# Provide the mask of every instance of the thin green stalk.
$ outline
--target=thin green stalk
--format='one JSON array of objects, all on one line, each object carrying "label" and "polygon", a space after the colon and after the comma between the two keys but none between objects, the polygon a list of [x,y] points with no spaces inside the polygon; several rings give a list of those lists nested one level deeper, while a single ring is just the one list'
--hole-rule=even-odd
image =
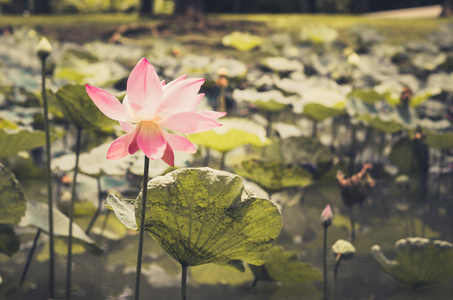
[{"label": "thin green stalk", "polygon": [[142,200],[141,215],[139,231],[140,232],[139,237],[139,244],[137,261],[136,274],[135,296],[135,300],[139,300],[140,280],[142,261],[143,245],[144,237],[145,215],[147,196],[147,187],[149,167],[149,159],[145,154],[144,174],[143,179]]},{"label": "thin green stalk", "polygon": [[82,128],[78,127],[77,129],[76,146],[76,158],[72,188],[72,193],[70,206],[69,213],[69,228],[68,241],[67,262],[67,266],[66,289],[66,299],[71,299],[71,284],[72,262],[72,247],[73,235],[72,237],[73,230],[73,226],[74,210],[74,206],[76,195],[76,189],[77,179],[79,160],[80,148],[81,136]]},{"label": "thin green stalk", "polygon": [[187,270],[188,266],[184,264],[182,264],[182,268],[181,285],[181,300],[185,300],[187,299],[186,295],[187,285]]},{"label": "thin green stalk", "polygon": [[327,232],[328,226],[323,226],[324,228],[323,248],[323,282],[324,292],[323,299],[326,300],[327,300]]},{"label": "thin green stalk", "polygon": [[331,300],[334,300],[335,290],[335,286],[337,275],[341,260],[342,257],[341,254],[338,254],[336,260],[334,268],[334,279],[333,277],[332,287]]},{"label": "thin green stalk", "polygon": [[102,207],[102,193],[101,182],[101,178],[100,176],[96,178],[97,182],[98,196],[98,205],[97,209],[90,222],[85,232],[88,236],[93,226],[100,214]]},{"label": "thin green stalk", "polygon": [[37,243],[39,239],[41,233],[41,229],[38,229],[33,241],[32,247],[31,247],[29,255],[28,255],[26,263],[21,277],[20,284],[20,286],[21,288],[25,280],[26,276],[28,272],[29,267],[35,251]]},{"label": "thin green stalk", "polygon": [[222,152],[220,161],[219,170],[224,170],[225,168],[225,163],[226,155],[228,151],[224,151],[226,152]]},{"label": "thin green stalk", "polygon": [[50,130],[48,114],[48,105],[46,96],[45,79],[45,65],[46,57],[42,57],[41,59],[42,67],[41,65],[42,75],[42,94],[44,114],[44,122],[46,145],[46,163],[47,183],[48,201],[49,243],[49,290],[50,298],[53,299],[55,290],[54,285],[55,262],[54,247],[54,241],[53,218],[53,199],[52,186],[51,163],[51,157],[50,134]]}]

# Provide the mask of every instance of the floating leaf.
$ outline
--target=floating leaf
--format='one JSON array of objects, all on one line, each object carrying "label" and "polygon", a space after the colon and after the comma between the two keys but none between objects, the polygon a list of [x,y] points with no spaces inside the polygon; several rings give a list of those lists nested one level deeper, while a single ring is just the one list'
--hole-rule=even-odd
[{"label": "floating leaf", "polygon": [[288,58],[284,57],[268,57],[262,61],[262,64],[266,67],[274,71],[279,72],[303,72],[304,68],[302,64],[299,61],[295,60],[289,60]]},{"label": "floating leaf", "polygon": [[320,43],[327,43],[332,42],[338,38],[338,32],[334,29],[324,25],[318,24],[304,24],[301,31],[299,38],[305,41],[310,41],[317,44]]},{"label": "floating leaf", "polygon": [[[120,176],[124,175],[134,160],[131,156],[116,160],[110,160],[106,158],[107,152],[112,142],[108,142],[101,145],[90,150],[90,152],[81,154],[79,158],[79,170],[85,174],[94,177],[98,177],[104,175]],[[74,153],[71,153],[52,159],[52,169],[57,169],[68,172],[73,170],[75,166],[75,162],[76,158]]]},{"label": "floating leaf", "polygon": [[56,94],[56,100],[66,118],[75,126],[84,129],[102,129],[111,130],[111,126],[116,123],[104,115],[95,105],[86,92],[85,86],[81,85],[74,85],[68,84],[59,89]]},{"label": "floating leaf", "polygon": [[22,187],[11,172],[5,168],[1,163],[0,165],[0,223],[9,224],[18,224],[25,213],[26,207],[26,201],[24,192]]},{"label": "floating leaf", "polygon": [[359,119],[364,121],[370,125],[372,127],[382,132],[387,133],[392,133],[397,132],[402,130],[403,128],[400,123],[397,122],[393,120],[385,121],[378,117],[380,116],[374,116],[374,117],[369,114],[364,114],[359,117]]},{"label": "floating leaf", "polygon": [[237,118],[224,118],[222,121],[222,127],[218,127],[212,130],[189,135],[189,140],[196,144],[202,145],[223,153],[231,150],[239,146],[249,144],[258,146],[262,146],[270,144],[270,140],[266,136],[265,129],[261,126],[250,120]]},{"label": "floating leaf", "polygon": [[322,273],[307,263],[301,262],[298,260],[296,252],[289,252],[280,247],[274,247],[270,252],[265,264],[261,266],[257,266],[249,265],[253,273],[258,280],[267,281],[296,282],[318,281],[322,281]]},{"label": "floating leaf", "polygon": [[382,97],[380,94],[373,90],[366,90],[356,89],[358,90],[353,90],[349,95],[349,97],[356,97],[369,104],[373,104],[378,101],[382,99]]},{"label": "floating leaf", "polygon": [[[33,227],[38,228],[48,233],[49,226],[48,215],[48,206],[46,203],[42,203],[33,201],[27,201],[27,206],[26,210],[25,215],[20,221],[19,226],[24,227]],[[69,234],[69,218],[56,208],[53,208],[54,228],[54,232],[55,236],[67,237]],[[82,242],[93,245],[94,243],[76,223],[73,223],[72,230],[73,238]]]},{"label": "floating leaf", "polygon": [[448,242],[439,240],[431,241],[425,238],[416,237],[403,239],[396,242],[395,246],[396,258],[390,262],[381,251],[379,245],[374,245],[371,250],[372,255],[385,271],[390,275],[400,281],[415,287],[439,283],[447,282],[453,279],[453,244]]},{"label": "floating leaf", "polygon": [[235,48],[240,51],[246,52],[258,47],[263,44],[264,41],[263,38],[248,33],[244,33],[236,31],[232,33],[223,37],[222,40],[222,44],[225,46],[229,46]]},{"label": "floating leaf", "polygon": [[346,113],[345,112],[344,108],[342,108],[328,107],[321,104],[315,103],[309,103],[304,106],[304,109],[303,114],[307,116],[309,118],[315,121],[322,121],[331,117],[339,115]]},{"label": "floating leaf", "polygon": [[311,174],[306,170],[297,166],[288,167],[281,162],[268,162],[257,160],[244,161],[236,168],[236,172],[240,175],[256,183],[269,193],[273,193],[292,187],[304,187],[312,183]]},{"label": "floating leaf", "polygon": [[300,97],[294,96],[285,97],[281,92],[277,90],[273,90],[264,92],[259,92],[253,88],[243,90],[235,89],[232,95],[235,100],[239,102],[245,102],[252,103],[261,110],[266,111],[275,112],[280,111],[287,107],[291,104],[297,101]]},{"label": "floating leaf", "polygon": [[[242,262],[259,265],[264,263],[268,251],[272,246],[281,229],[282,223],[280,212],[271,201],[255,197],[249,187],[245,186],[241,177],[229,173],[208,168],[193,169],[189,168],[174,171],[164,176],[156,177],[148,182],[148,195],[146,212],[145,229],[173,258],[183,265],[194,266],[209,263],[213,263],[228,269],[239,270],[244,270]],[[140,193],[135,204],[134,216],[122,199],[112,196],[106,200],[107,205],[127,216],[125,225],[134,228],[132,221],[133,217],[137,218],[138,225],[142,198]]]},{"label": "floating leaf", "polygon": [[428,145],[432,147],[444,150],[448,150],[453,149],[453,133],[450,132],[446,133],[438,133],[430,131],[429,131],[425,133],[427,137],[422,141]]},{"label": "floating leaf", "polygon": [[190,268],[190,278],[191,282],[195,282],[201,284],[213,284],[211,285],[220,284],[227,284],[231,286],[239,285],[244,284],[253,280],[253,275],[250,270],[246,269],[244,273],[231,272],[214,264],[207,264],[205,265],[197,266]]},{"label": "floating leaf", "polygon": [[0,158],[4,158],[9,156],[14,155],[21,151],[31,150],[35,148],[43,146],[45,142],[44,132],[38,131],[32,131],[24,130],[16,131],[4,130],[0,129]]}]

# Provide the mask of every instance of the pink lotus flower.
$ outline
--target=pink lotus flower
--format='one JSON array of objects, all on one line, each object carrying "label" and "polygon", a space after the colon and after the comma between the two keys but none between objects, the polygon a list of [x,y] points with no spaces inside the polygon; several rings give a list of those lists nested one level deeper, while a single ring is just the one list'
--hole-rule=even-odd
[{"label": "pink lotus flower", "polygon": [[119,121],[120,125],[127,134],[121,136],[114,141],[107,152],[107,159],[119,159],[129,154],[133,154],[140,148],[149,159],[161,159],[169,165],[174,166],[174,151],[195,153],[196,149],[185,137],[165,131],[168,130],[183,133],[197,133],[221,126],[215,119],[222,117],[227,113],[213,111],[195,110],[198,103],[203,98],[204,94],[198,94],[201,86],[204,82],[203,78],[191,79],[186,79],[184,75],[167,84],[160,81],[154,67],[143,57],[131,72],[127,82],[127,93],[122,103],[116,97],[104,90],[87,84],[86,91],[97,107],[109,118]]}]

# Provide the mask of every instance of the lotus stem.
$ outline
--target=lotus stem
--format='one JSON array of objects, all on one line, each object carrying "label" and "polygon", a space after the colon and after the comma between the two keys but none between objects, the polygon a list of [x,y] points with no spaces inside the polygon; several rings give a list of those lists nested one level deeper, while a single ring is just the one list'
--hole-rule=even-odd
[{"label": "lotus stem", "polygon": [[353,214],[353,206],[351,205],[352,206],[348,206],[348,210],[349,214],[351,228],[350,237],[350,241],[353,245],[355,238],[355,222]]},{"label": "lotus stem", "polygon": [[268,112],[266,115],[268,123],[266,127],[266,137],[269,138],[270,138],[272,131],[273,115],[273,113],[272,112]]},{"label": "lotus stem", "polygon": [[313,120],[312,123],[312,137],[315,138],[317,137],[318,128],[317,124],[318,126],[318,122],[315,120]]},{"label": "lotus stem", "polygon": [[103,224],[102,223],[101,236],[102,236],[104,232],[108,222],[109,216],[111,215],[111,211],[109,210],[107,210],[106,216],[105,216]]},{"label": "lotus stem", "polygon": [[88,236],[93,226],[100,214],[102,207],[102,194],[101,181],[101,177],[99,176],[97,177],[96,178],[97,182],[98,196],[98,205],[97,209],[90,222],[85,232]]},{"label": "lotus stem", "polygon": [[209,147],[205,147],[206,153],[204,158],[204,162],[203,162],[205,167],[209,166],[210,156],[210,149]]},{"label": "lotus stem", "polygon": [[221,153],[221,157],[219,166],[219,170],[224,170],[225,168],[225,160],[227,152],[226,150],[225,152],[223,152]]},{"label": "lotus stem", "polygon": [[48,114],[48,105],[46,96],[45,77],[45,66],[46,56],[42,56],[41,59],[42,83],[42,91],[44,122],[46,145],[46,165],[47,181],[48,203],[49,233],[49,290],[50,298],[53,299],[55,290],[54,285],[55,262],[54,245],[53,215],[53,204],[51,162],[50,130]]},{"label": "lotus stem", "polygon": [[141,271],[142,263],[143,245],[144,237],[145,215],[147,196],[147,187],[149,168],[149,159],[145,154],[144,173],[143,179],[142,200],[141,215],[139,231],[139,242],[137,262],[136,273],[135,297],[135,300],[139,300],[140,280]]},{"label": "lotus stem", "polygon": [[182,264],[182,268],[181,285],[181,300],[185,300],[187,299],[186,295],[187,285],[187,270],[188,266],[184,264]]},{"label": "lotus stem", "polygon": [[335,292],[335,285],[338,271],[342,257],[342,255],[341,254],[337,254],[336,260],[334,268],[334,275],[333,279],[332,286],[331,300],[334,300]]},{"label": "lotus stem", "polygon": [[356,147],[356,133],[357,129],[355,125],[351,124],[351,141],[349,153],[349,159],[350,157],[348,169],[350,177],[353,173],[354,169],[354,163],[356,155],[355,149]]},{"label": "lotus stem", "polygon": [[323,248],[323,286],[324,290],[323,299],[326,300],[327,300],[327,234],[328,226],[324,225],[324,229]]},{"label": "lotus stem", "polygon": [[38,241],[41,233],[41,229],[38,229],[34,238],[33,243],[28,256],[27,259],[23,272],[21,276],[20,285],[21,288],[25,280],[26,276],[28,272],[29,267],[31,263],[36,247]]},{"label": "lotus stem", "polygon": [[78,169],[79,162],[80,150],[81,136],[82,128],[78,127],[77,129],[76,144],[76,159],[73,179],[71,201],[69,209],[69,228],[68,241],[67,262],[67,266],[66,289],[66,299],[71,299],[71,286],[72,264],[72,253],[73,231],[74,206],[76,195],[76,189]]}]

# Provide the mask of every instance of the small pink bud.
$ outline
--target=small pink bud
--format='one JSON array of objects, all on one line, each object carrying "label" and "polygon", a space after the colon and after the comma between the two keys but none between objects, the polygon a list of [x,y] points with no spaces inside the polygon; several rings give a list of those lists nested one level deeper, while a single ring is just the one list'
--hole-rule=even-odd
[{"label": "small pink bud", "polygon": [[328,204],[324,209],[322,212],[321,216],[321,220],[322,224],[326,227],[330,226],[332,224],[333,214],[331,208],[332,207]]}]

